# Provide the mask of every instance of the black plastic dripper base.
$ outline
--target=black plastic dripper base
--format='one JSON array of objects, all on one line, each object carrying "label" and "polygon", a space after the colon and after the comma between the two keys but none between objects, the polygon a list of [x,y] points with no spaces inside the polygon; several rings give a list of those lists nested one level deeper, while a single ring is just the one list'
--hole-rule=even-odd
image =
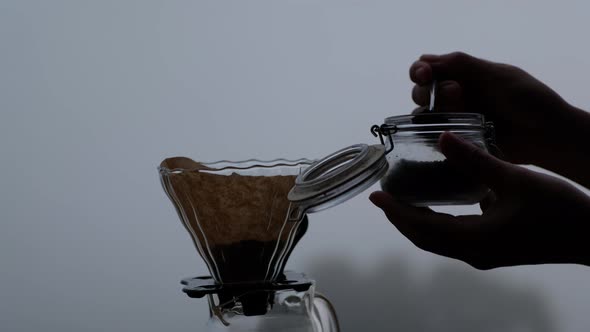
[{"label": "black plastic dripper base", "polygon": [[218,295],[220,302],[224,308],[230,308],[234,306],[236,302],[240,302],[244,315],[249,316],[264,315],[273,304],[275,292],[279,290],[286,290],[291,289],[299,292],[308,290],[312,286],[313,281],[305,277],[304,274],[286,271],[282,277],[277,280],[272,282],[219,284],[214,281],[212,277],[207,276],[184,279],[180,282],[184,285],[183,292],[192,298],[201,298],[207,295],[214,294]]}]

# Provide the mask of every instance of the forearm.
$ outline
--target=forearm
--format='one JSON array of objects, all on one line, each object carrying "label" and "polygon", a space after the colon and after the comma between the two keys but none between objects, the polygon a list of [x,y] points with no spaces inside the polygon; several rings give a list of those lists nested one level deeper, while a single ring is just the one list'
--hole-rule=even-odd
[{"label": "forearm", "polygon": [[564,123],[558,125],[551,131],[547,132],[548,146],[540,166],[559,174],[584,186],[590,189],[590,113],[572,106],[569,119]]}]

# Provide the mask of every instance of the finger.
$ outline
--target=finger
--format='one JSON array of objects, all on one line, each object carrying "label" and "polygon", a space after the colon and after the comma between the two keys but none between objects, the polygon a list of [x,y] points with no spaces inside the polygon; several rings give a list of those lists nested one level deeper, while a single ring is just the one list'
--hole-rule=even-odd
[{"label": "finger", "polygon": [[418,105],[422,106],[426,106],[429,104],[430,94],[430,86],[425,86],[415,85],[412,90],[412,98],[414,102]]},{"label": "finger", "polygon": [[480,207],[483,213],[485,213],[489,211],[491,206],[493,206],[497,199],[496,195],[493,191],[489,191],[488,193],[483,199],[480,203]]},{"label": "finger", "polygon": [[431,54],[424,54],[420,56],[419,60],[421,61],[428,62],[432,62],[440,59],[441,55]]},{"label": "finger", "polygon": [[[461,89],[457,82],[450,81],[447,81],[440,83],[435,101],[434,111],[439,112],[464,112],[464,101],[462,97]],[[412,92],[412,97],[416,104],[423,106],[426,109],[415,110],[414,115],[425,111],[429,111],[429,104],[430,92],[428,87],[422,87],[415,85]]]},{"label": "finger", "polygon": [[438,85],[437,93],[435,97],[435,109],[440,108],[459,108],[462,103],[462,91],[461,87],[458,82],[454,81],[441,81]]},{"label": "finger", "polygon": [[413,115],[420,114],[424,113],[429,112],[428,106],[421,106],[416,108],[410,113]]},{"label": "finger", "polygon": [[515,166],[498,159],[482,149],[472,144],[467,142],[458,136],[449,132],[445,132],[440,136],[439,141],[440,148],[442,152],[452,164],[469,176],[482,182],[492,189],[502,190],[507,182],[511,177]]},{"label": "finger", "polygon": [[[446,105],[439,107],[435,107],[435,112],[446,112],[444,113],[451,112],[449,113],[456,112],[463,112],[464,108],[462,103],[461,103],[457,105]],[[429,107],[430,106],[421,106],[416,108],[410,113],[413,115],[422,114],[430,112]]]},{"label": "finger", "polygon": [[410,79],[414,82],[419,85],[425,85],[429,84],[432,80],[432,70],[430,66],[427,62],[419,61],[415,61],[411,66],[409,71]]},{"label": "finger", "polygon": [[471,242],[478,237],[478,232],[477,228],[481,223],[481,216],[464,216],[456,217],[447,214],[435,212],[429,209],[418,208],[401,203],[385,192],[373,192],[370,197],[371,201],[378,207],[382,209],[392,224],[406,237],[418,247],[424,250],[449,257],[457,258],[462,257],[466,244]]},{"label": "finger", "polygon": [[438,56],[436,55],[423,55],[417,62],[425,63],[429,64],[432,77],[438,80],[449,80],[468,81],[474,78],[478,78],[474,75],[480,76],[485,68],[485,64],[490,62],[472,56],[462,52],[454,52]]},{"label": "finger", "polygon": [[[462,109],[462,103],[463,105],[461,85],[454,81],[444,81],[437,84],[437,92],[435,98],[435,110],[440,111],[452,109],[454,110],[458,110]],[[412,90],[412,100],[418,105],[422,106],[429,105],[430,99],[430,86],[423,86],[415,85]]]}]

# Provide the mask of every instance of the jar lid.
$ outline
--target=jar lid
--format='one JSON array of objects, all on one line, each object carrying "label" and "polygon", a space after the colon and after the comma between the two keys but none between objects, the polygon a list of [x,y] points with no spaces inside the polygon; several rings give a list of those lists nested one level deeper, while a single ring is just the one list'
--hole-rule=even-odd
[{"label": "jar lid", "polygon": [[341,203],[355,196],[375,183],[384,175],[388,168],[388,164],[385,157],[385,147],[380,144],[374,145],[356,144],[337,151],[315,162],[304,170],[295,180],[295,184],[288,195],[288,199],[295,205],[290,215],[290,219],[300,219],[304,214],[323,210]]}]

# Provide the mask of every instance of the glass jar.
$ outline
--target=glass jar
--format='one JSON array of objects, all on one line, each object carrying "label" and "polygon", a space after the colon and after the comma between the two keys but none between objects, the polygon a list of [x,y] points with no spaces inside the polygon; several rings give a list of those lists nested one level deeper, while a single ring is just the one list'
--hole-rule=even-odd
[{"label": "glass jar", "polygon": [[423,113],[414,115],[393,116],[385,119],[384,124],[373,130],[379,134],[386,149],[386,158],[389,166],[387,172],[380,180],[382,189],[402,201],[417,206],[448,205],[465,205],[479,203],[489,191],[487,187],[466,175],[449,163],[441,152],[438,143],[440,135],[447,130],[484,150],[488,151],[488,146],[493,145],[494,133],[492,123],[486,123],[483,115],[472,113]]},{"label": "glass jar", "polygon": [[297,220],[307,213],[316,212],[343,202],[372,186],[376,181],[380,181],[382,189],[392,194],[395,198],[415,206],[452,205],[468,205],[477,203],[482,200],[489,191],[487,187],[466,175],[449,163],[441,152],[438,143],[440,135],[447,130],[486,151],[495,146],[494,129],[492,123],[486,122],[483,115],[474,113],[447,113],[430,112],[421,114],[386,117],[384,124],[372,126],[371,131],[375,136],[379,136],[382,144],[371,145],[357,144],[347,147],[316,161],[302,172],[297,178],[288,198],[293,203],[289,218]]}]

